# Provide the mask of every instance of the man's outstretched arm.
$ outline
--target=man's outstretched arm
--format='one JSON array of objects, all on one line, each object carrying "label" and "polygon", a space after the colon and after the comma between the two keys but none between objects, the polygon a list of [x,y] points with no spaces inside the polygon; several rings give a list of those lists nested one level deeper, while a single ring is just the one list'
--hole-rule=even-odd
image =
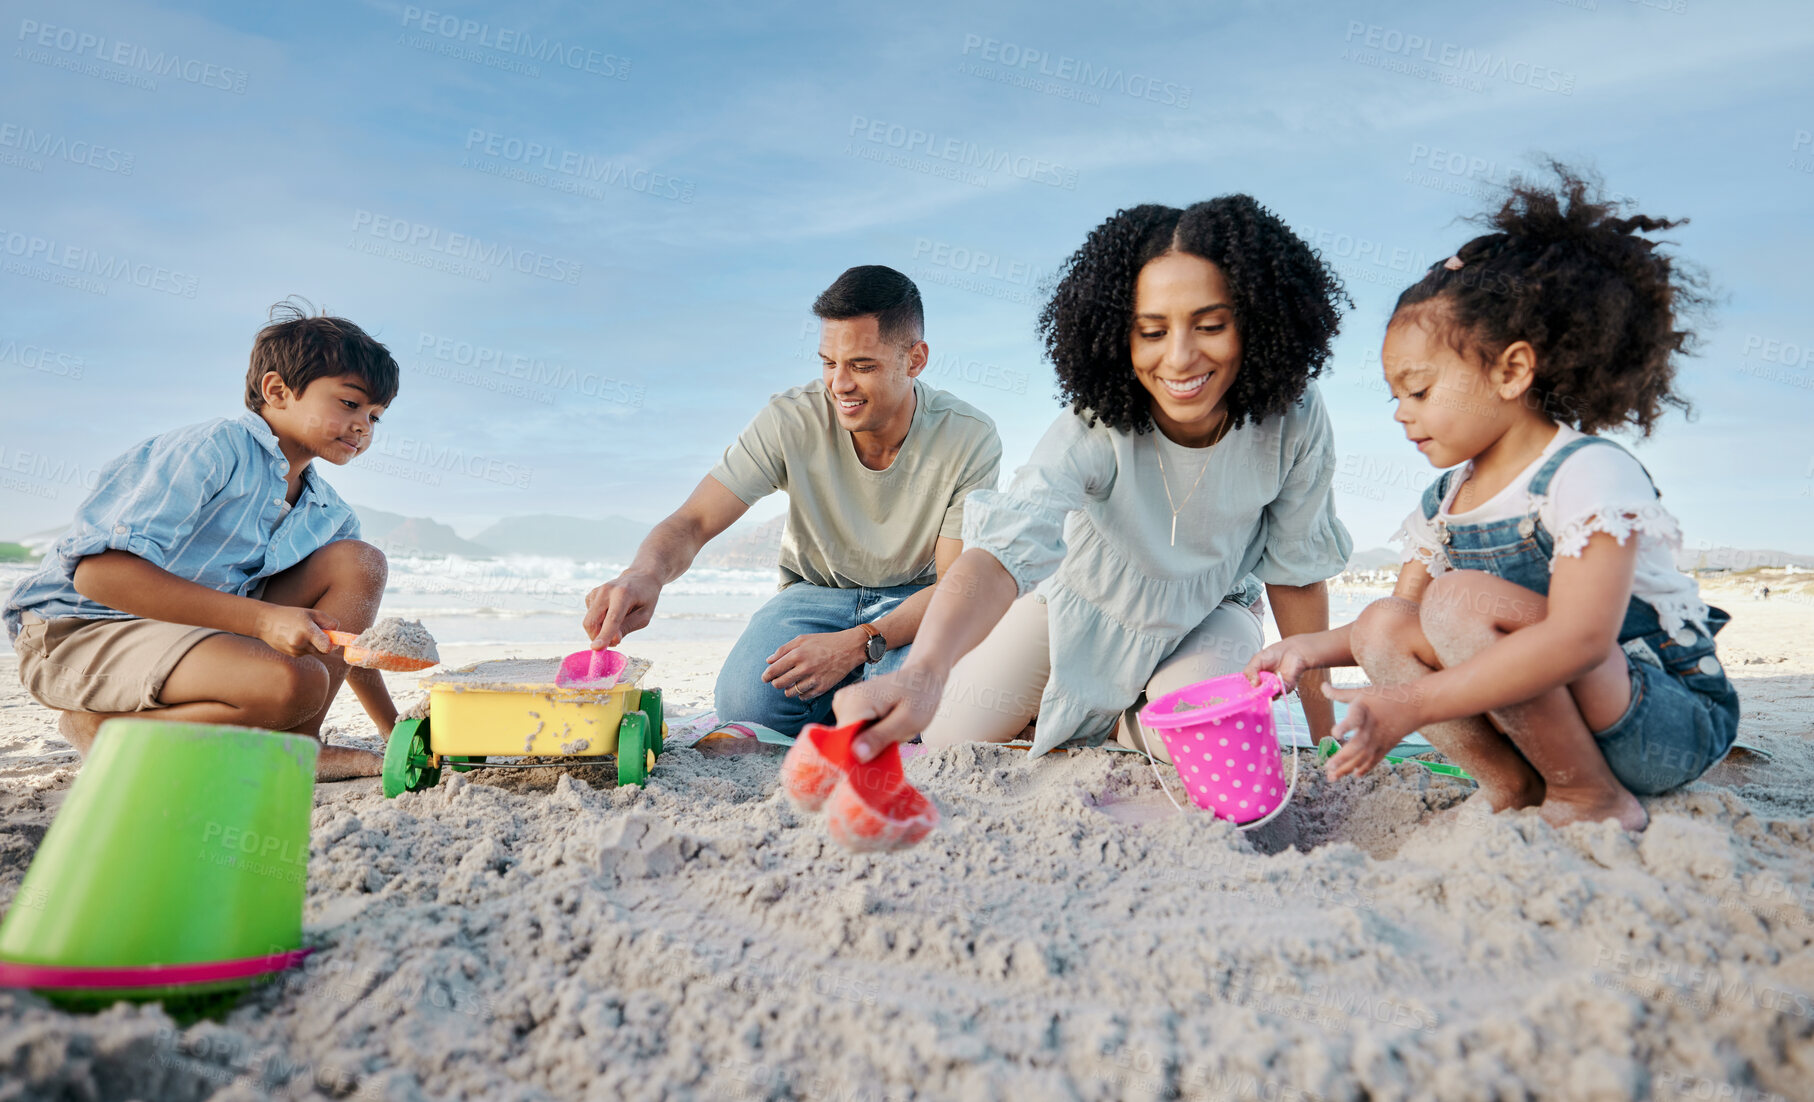
[{"label": "man's outstretched arm", "polygon": [[619,577],[589,592],[583,626],[595,649],[620,645],[624,636],[650,623],[661,588],[685,573],[702,547],[746,513],[749,506],[709,474],[699,484],[681,507],[658,524],[642,542],[633,561]]}]

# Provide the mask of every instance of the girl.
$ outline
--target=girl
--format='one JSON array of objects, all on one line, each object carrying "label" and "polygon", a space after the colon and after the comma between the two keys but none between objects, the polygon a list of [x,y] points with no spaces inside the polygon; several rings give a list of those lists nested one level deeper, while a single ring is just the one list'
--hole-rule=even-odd
[{"label": "girl", "polygon": [[[964,550],[936,591],[903,669],[840,692],[833,702],[838,720],[876,719],[857,742],[860,758],[922,732],[928,745],[1013,739],[1037,716],[1033,755],[1078,737],[1098,742],[1119,726],[1122,742],[1141,745],[1137,724],[1123,721],[1142,697],[1241,668],[1264,642],[1256,606],[1264,582],[1283,635],[1328,628],[1326,579],[1341,570],[1352,547],[1330,501],[1335,456],[1328,418],[1312,380],[1327,361],[1344,297],[1338,280],[1303,241],[1250,197],[1235,194],[1181,209],[1149,204],[1119,212],[1093,231],[1067,265],[1038,325],[1072,412],[1059,417],[1005,492],[978,491],[965,502]],[[1319,696],[1308,703],[1313,732],[1329,730],[1333,708]]]},{"label": "girl", "polygon": [[1257,655],[1247,670],[1275,669],[1289,685],[1308,670],[1359,663],[1373,685],[1326,692],[1351,707],[1337,730],[1352,736],[1329,764],[1333,777],[1369,771],[1402,737],[1416,729],[1481,782],[1479,794],[1495,811],[1536,805],[1552,825],[1612,818],[1631,831],[1644,828],[1648,815],[1633,793],[1655,794],[1689,783],[1719,760],[1734,741],[1740,706],[1716,656],[1712,637],[1729,618],[1701,602],[1696,583],[1672,566],[1680,532],[1637,459],[1595,432],[1629,426],[1648,437],[1667,406],[1687,407],[1674,381],[1675,359],[1694,337],[1677,326],[1677,313],[1706,303],[1672,261],[1639,234],[1680,224],[1619,211],[1591,197],[1584,180],[1556,165],[1559,189],[1519,186],[1490,222],[1496,231],[1473,239],[1401,295],[1386,331],[1381,360],[1405,435],[1438,469],[1462,465],[1436,479],[1400,531],[1404,562],[1393,596],[1370,605],[1354,623],[1320,634],[1288,638]]}]

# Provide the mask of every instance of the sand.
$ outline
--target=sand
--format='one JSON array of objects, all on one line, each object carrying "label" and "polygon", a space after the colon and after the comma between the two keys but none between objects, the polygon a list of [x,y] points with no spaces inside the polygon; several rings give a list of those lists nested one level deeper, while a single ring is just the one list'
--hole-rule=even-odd
[{"label": "sand", "polygon": [[[646,788],[616,789],[611,765],[449,777],[437,789],[385,801],[374,779],[317,785],[305,925],[317,952],[308,967],[250,995],[223,1021],[180,1026],[155,1006],[69,1016],[28,995],[0,993],[0,1095],[119,1098],[1178,1098],[1814,1098],[1814,607],[1719,596],[1739,618],[1720,640],[1747,707],[1740,738],[1775,756],[1739,755],[1687,790],[1647,801],[1653,824],[1635,837],[1604,823],[1553,830],[1533,814],[1439,816],[1470,789],[1407,764],[1333,784],[1311,769],[1291,810],[1253,834],[1168,808],[1142,758],[1096,751],[1033,761],[1002,747],[961,746],[909,759],[908,777],[940,805],[942,826],[918,848],[884,857],[846,854],[776,791],[780,753],[751,745],[669,751]],[[10,657],[0,667],[0,899],[15,907],[19,877],[74,774],[49,718],[22,695]],[[672,711],[705,707],[719,653],[691,645],[643,648]],[[349,695],[329,718],[345,741],[376,744]],[[535,655],[493,648],[450,655],[450,661]],[[389,677],[402,703],[414,678]]]},{"label": "sand", "polygon": [[435,640],[419,620],[405,620],[395,617],[388,617],[380,620],[356,638],[355,644],[368,650],[438,664],[440,660]]}]

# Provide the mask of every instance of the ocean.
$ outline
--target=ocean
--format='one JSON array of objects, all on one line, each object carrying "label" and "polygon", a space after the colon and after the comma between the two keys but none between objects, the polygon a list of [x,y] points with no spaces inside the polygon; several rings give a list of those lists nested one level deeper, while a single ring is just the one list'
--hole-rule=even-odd
[{"label": "ocean", "polygon": [[[587,592],[620,574],[625,564],[533,556],[512,556],[495,559],[466,559],[458,557],[393,557],[381,615],[422,621],[440,644],[550,645],[551,649],[578,649],[587,642],[580,626]],[[663,589],[653,622],[635,636],[653,642],[733,642],[751,615],[776,592],[777,572],[772,569],[725,569],[697,567]],[[1332,624],[1347,623],[1377,594],[1335,588],[1331,594]],[[0,564],[0,591],[6,591],[34,569],[26,564]]]}]

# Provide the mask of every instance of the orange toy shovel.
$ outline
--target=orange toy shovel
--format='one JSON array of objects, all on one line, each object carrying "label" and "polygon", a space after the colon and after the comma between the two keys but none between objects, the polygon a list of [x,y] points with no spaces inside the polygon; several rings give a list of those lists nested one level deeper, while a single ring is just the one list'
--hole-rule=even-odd
[{"label": "orange toy shovel", "polygon": [[381,651],[374,651],[356,644],[357,634],[330,630],[325,632],[333,645],[343,647],[345,661],[353,666],[398,672],[410,672],[426,669],[436,664],[432,661]]}]

